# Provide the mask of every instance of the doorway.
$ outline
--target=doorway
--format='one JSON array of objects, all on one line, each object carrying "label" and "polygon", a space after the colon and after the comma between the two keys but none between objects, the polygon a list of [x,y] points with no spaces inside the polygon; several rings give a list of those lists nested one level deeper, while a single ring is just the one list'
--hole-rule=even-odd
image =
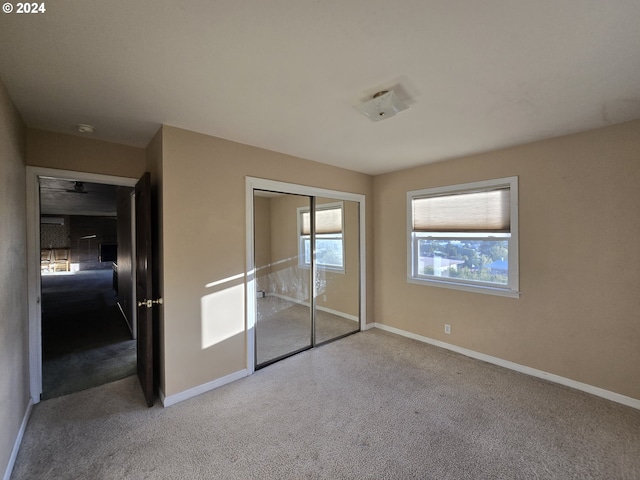
[{"label": "doorway", "polygon": [[[132,285],[116,293],[123,275],[113,267],[118,257],[117,250],[116,215],[104,214],[93,201],[98,195],[94,189],[109,190],[115,193],[120,185],[122,198],[130,199],[130,190],[137,182],[133,179],[34,167],[27,167],[27,232],[29,268],[29,338],[31,395],[35,404],[43,397],[48,398],[94,386],[91,382],[98,378],[116,379],[104,369],[120,370],[114,374],[120,377],[135,373],[135,342],[132,331],[124,318],[123,310],[128,308],[135,299]],[[71,210],[65,212],[56,209],[65,208],[64,195],[73,197],[85,206],[83,211]],[[123,220],[129,232],[132,228],[131,206],[127,203]],[[68,379],[49,383],[51,371],[55,375],[66,371]],[[124,353],[130,358],[119,364],[113,358]],[[131,281],[131,269],[124,268],[124,277]],[[56,226],[63,233],[52,236]],[[87,366],[86,361],[93,356],[93,365]],[[127,296],[129,305],[123,305],[121,300]],[[51,193],[55,197],[52,203],[48,197]],[[133,353],[133,370],[131,371],[131,353]],[[44,361],[53,361],[44,368]],[[43,379],[48,382],[43,391]],[[41,191],[41,181],[45,184]]]},{"label": "doorway", "polygon": [[[41,176],[39,180],[40,200],[40,230],[42,329],[42,400],[49,399],[107,383],[135,374],[136,356],[135,332],[131,314],[131,278],[130,274],[132,233],[130,211],[132,188],[77,180]],[[118,276],[118,266],[122,267],[123,275]]]},{"label": "doorway", "polygon": [[251,271],[248,288],[249,358],[250,371],[261,368],[300,352],[360,331],[364,322],[364,270],[363,266],[364,250],[364,196],[312,188],[259,179],[248,179],[248,200],[251,204],[250,238],[248,242]]}]

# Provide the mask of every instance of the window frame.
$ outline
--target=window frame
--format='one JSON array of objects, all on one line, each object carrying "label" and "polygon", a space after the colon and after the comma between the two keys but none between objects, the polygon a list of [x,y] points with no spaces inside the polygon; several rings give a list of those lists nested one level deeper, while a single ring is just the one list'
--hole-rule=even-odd
[{"label": "window frame", "polygon": [[[518,176],[502,178],[454,185],[407,191],[407,283],[440,287],[471,292],[503,296],[513,298],[519,298],[520,294],[519,288],[518,213]],[[480,233],[468,233],[434,232],[426,233],[414,232],[413,225],[413,201],[420,198],[469,193],[508,187],[510,191],[510,233],[506,234],[493,233],[484,235]],[[421,238],[431,238],[437,240],[471,239],[480,240],[508,240],[508,280],[507,285],[466,279],[432,276],[417,273],[419,257],[419,242]]]},{"label": "window frame", "polygon": [[[341,232],[338,234],[315,234],[316,242],[320,238],[330,239],[327,237],[323,237],[323,235],[334,236],[338,236],[341,244],[342,256],[342,265],[340,266],[323,264],[318,261],[316,256],[316,268],[319,270],[326,270],[341,273],[345,273],[346,267],[344,232],[344,202],[342,201],[328,203],[316,204],[315,211],[326,210],[341,209]],[[298,265],[302,268],[310,268],[310,263],[305,263],[305,252],[304,243],[307,238],[310,242],[311,235],[302,234],[302,213],[311,213],[311,207],[305,206],[297,208],[297,221],[298,243]]]}]

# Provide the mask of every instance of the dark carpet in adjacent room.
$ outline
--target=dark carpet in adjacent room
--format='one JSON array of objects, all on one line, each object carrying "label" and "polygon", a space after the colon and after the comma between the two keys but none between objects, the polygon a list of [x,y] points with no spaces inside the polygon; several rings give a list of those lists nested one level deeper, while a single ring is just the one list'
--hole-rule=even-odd
[{"label": "dark carpet in adjacent room", "polygon": [[123,316],[117,304],[116,294],[112,287],[112,270],[93,270],[42,276],[42,293],[43,399],[49,399],[104,384],[135,374],[136,368],[136,346]]}]

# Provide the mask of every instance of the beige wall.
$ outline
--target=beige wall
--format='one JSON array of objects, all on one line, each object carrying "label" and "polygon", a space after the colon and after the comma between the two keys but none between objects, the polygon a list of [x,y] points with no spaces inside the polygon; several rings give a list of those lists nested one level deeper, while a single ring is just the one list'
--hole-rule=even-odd
[{"label": "beige wall", "polygon": [[4,475],[23,419],[29,402],[28,341],[26,238],[25,126],[10,99],[3,83],[0,81],[0,256],[2,263],[0,270],[0,474]]},{"label": "beige wall", "polygon": [[310,302],[309,269],[300,267],[298,256],[298,234],[297,211],[299,207],[309,207],[310,203],[309,197],[296,195],[284,195],[270,199],[270,215],[271,222],[269,231],[271,248],[270,255],[271,266],[267,286],[267,293],[285,296],[300,302]]},{"label": "beige wall", "polygon": [[[630,123],[379,176],[368,176],[171,127],[163,127],[145,150],[32,129],[27,131],[27,163],[31,165],[134,177],[149,169],[158,206],[155,263],[160,269],[158,294],[166,299],[159,323],[161,339],[161,387],[167,396],[215,380],[246,367],[243,278],[235,278],[245,270],[245,175],[367,195],[367,248],[368,320],[377,322],[640,399],[640,330],[640,300],[633,293],[640,281],[640,255],[636,246],[640,222],[624,220],[639,210],[640,121]],[[513,175],[520,178],[520,300],[410,284],[406,282],[406,191]],[[3,151],[18,149],[20,143],[2,142]],[[3,189],[2,194],[17,200],[22,193]],[[16,169],[6,161],[13,154],[3,153],[2,168]],[[13,135],[15,125],[7,121],[3,135]],[[443,334],[444,322],[452,325],[452,335]],[[12,116],[6,99],[3,116]]]},{"label": "beige wall", "polygon": [[[370,200],[372,181],[370,176],[171,127],[164,126],[163,131],[163,175],[164,311],[164,341],[165,371],[164,393],[169,396],[246,368],[245,309],[244,274],[246,261],[245,244],[245,176],[252,176],[305,185],[363,194]],[[370,229],[368,252],[369,272],[371,272],[373,252]],[[372,225],[369,209],[368,224]],[[374,284],[370,276],[368,286]]]},{"label": "beige wall", "polygon": [[254,196],[254,228],[255,246],[254,250],[256,270],[256,290],[264,290],[265,292],[269,290],[269,276],[271,272],[272,257],[271,250],[271,199],[264,197]]},{"label": "beige wall", "polygon": [[[320,281],[317,287],[317,305],[321,308],[323,307],[355,317],[359,317],[359,240],[358,203],[353,201],[343,201],[344,229],[343,233],[345,270],[342,274],[329,270],[318,270]],[[318,199],[318,204],[334,201],[330,199]]]},{"label": "beige wall", "polygon": [[[640,251],[638,240],[640,236],[640,121],[625,124],[374,177],[374,217],[376,322],[545,371],[635,398],[640,400]],[[482,180],[519,175],[520,265],[520,300],[406,283],[407,226],[406,221],[406,191],[416,189]],[[445,322],[453,327],[451,335],[443,334]]]},{"label": "beige wall", "polygon": [[27,132],[27,165],[50,168],[133,178],[140,178],[145,171],[145,149],[123,145],[71,135],[29,128]]}]

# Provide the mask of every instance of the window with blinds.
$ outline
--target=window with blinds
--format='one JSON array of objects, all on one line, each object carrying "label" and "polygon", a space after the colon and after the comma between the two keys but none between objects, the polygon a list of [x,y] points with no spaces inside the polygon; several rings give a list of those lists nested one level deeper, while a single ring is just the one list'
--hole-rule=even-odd
[{"label": "window with blinds", "polygon": [[408,281],[446,287],[515,297],[519,296],[518,287],[517,198],[517,176],[488,181],[413,191],[407,193],[408,223]]},{"label": "window with blinds", "polygon": [[413,202],[413,230],[419,232],[490,232],[499,233],[510,232],[510,188],[499,188],[494,190],[439,195],[430,197],[415,198]]},{"label": "window with blinds", "polygon": [[[343,213],[343,205],[341,201],[336,203],[317,205],[315,216],[315,243],[316,265],[320,267],[344,271]],[[298,208],[299,224],[299,257],[301,266],[309,266],[311,262],[312,249],[311,244],[311,216],[309,208]]]},{"label": "window with blinds", "polygon": [[[342,217],[342,205],[332,207],[316,207],[316,221],[315,226],[316,230],[316,234],[341,234],[343,226]],[[301,211],[302,222],[301,220],[301,235],[310,235],[310,213],[308,209]]]}]

